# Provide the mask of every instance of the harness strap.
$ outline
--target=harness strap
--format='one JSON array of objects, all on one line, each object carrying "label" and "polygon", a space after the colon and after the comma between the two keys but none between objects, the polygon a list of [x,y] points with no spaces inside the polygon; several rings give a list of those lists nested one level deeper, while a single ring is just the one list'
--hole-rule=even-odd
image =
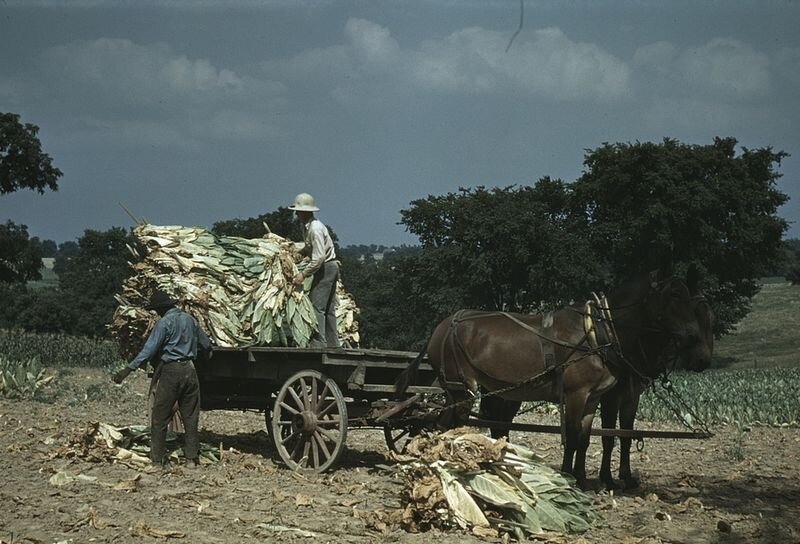
[{"label": "harness strap", "polygon": [[[589,333],[585,330],[584,337],[576,344],[572,344],[553,337],[551,333],[553,324],[552,313],[546,314],[543,319],[544,331],[531,326],[507,312],[495,312],[464,316],[466,310],[462,309],[456,312],[450,320],[448,335],[441,347],[440,360],[445,361],[445,345],[449,345],[453,351],[455,357],[457,347],[468,364],[472,365],[469,354],[458,335],[458,324],[463,321],[500,316],[505,317],[542,339],[542,350],[544,355],[545,367],[542,372],[531,378],[523,380],[508,390],[516,388],[541,378],[552,371],[562,371],[565,366],[570,363],[570,358],[577,352],[582,352],[586,356],[597,352],[605,362],[600,347],[587,346]],[[561,363],[556,363],[555,352],[555,344],[571,350]],[[456,361],[455,367],[462,384],[466,385],[466,379],[460,366]],[[440,365],[440,379],[445,386],[449,383],[445,374],[445,365]],[[559,372],[558,382],[563,404],[563,372]],[[477,393],[467,388],[473,395]]]}]

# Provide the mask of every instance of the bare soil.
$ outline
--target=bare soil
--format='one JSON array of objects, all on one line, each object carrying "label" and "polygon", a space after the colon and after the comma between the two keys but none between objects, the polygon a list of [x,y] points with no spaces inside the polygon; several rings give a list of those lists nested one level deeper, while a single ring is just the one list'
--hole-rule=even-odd
[{"label": "bare soil", "polygon": [[[0,400],[0,543],[143,542],[177,539],[187,542],[220,543],[252,541],[291,542],[336,542],[463,543],[488,541],[465,531],[407,533],[397,528],[377,526],[366,513],[398,507],[403,483],[381,465],[389,465],[382,431],[353,429],[348,436],[348,448],[337,471],[325,474],[298,474],[281,467],[269,445],[262,414],[218,411],[201,414],[201,440],[221,448],[223,462],[190,469],[178,466],[167,472],[144,472],[141,467],[76,447],[89,421],[99,421],[116,425],[147,424],[146,394],[148,381],[144,373],[134,373],[121,387],[114,386],[106,372],[89,368],[61,371],[51,385],[48,402]],[[744,432],[734,427],[718,427],[713,438],[705,440],[648,440],[643,451],[634,453],[632,463],[642,483],[638,489],[612,494],[603,491],[592,495],[601,520],[585,535],[544,534],[536,540],[543,542],[705,543],[800,542],[800,429],[754,427]],[[510,439],[536,450],[554,467],[560,466],[560,436],[514,433]],[[601,448],[599,438],[593,438],[587,470],[597,474]],[[83,477],[62,485],[54,485],[49,479],[60,471]],[[555,423],[555,417],[535,416],[537,421]],[[636,424],[641,428],[666,428],[643,423]]]}]

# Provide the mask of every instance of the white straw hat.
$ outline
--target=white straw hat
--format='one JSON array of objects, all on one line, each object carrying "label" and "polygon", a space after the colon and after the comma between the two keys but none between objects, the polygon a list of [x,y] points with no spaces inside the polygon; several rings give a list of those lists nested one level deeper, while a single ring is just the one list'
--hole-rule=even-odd
[{"label": "white straw hat", "polygon": [[310,194],[306,193],[300,193],[295,197],[293,205],[289,206],[290,210],[298,211],[315,212],[320,210],[315,204],[314,198]]}]

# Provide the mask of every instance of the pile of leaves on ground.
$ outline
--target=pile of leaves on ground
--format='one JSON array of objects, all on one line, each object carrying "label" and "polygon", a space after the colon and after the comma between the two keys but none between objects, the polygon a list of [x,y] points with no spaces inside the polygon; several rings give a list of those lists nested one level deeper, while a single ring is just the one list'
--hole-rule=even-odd
[{"label": "pile of leaves on ground", "polygon": [[[157,314],[145,309],[150,296],[157,288],[166,291],[179,301],[179,306],[195,317],[218,347],[244,347],[254,345],[308,347],[316,324],[316,316],[306,291],[310,286],[310,278],[306,282],[305,289],[293,285],[292,278],[308,264],[300,254],[301,245],[269,232],[263,238],[251,239],[228,236],[217,236],[201,227],[163,226],[140,224],[133,231],[138,246],[129,248],[137,261],[132,264],[134,274],[124,282],[110,329],[126,355],[135,354],[141,346],[142,340],[157,319]],[[358,345],[357,306],[341,284],[337,285],[339,333],[342,345]]]},{"label": "pile of leaves on ground", "polygon": [[508,532],[520,541],[544,532],[577,533],[585,532],[597,518],[592,508],[591,498],[575,487],[574,479],[549,467],[529,449],[508,442],[504,439],[494,440],[469,428],[459,428],[441,434],[417,436],[409,442],[403,454],[391,454],[399,463],[397,467],[405,482],[401,510],[373,513],[372,525],[399,525],[409,532],[426,531],[434,527],[441,529],[462,528],[484,537],[496,537]]},{"label": "pile of leaves on ground", "polygon": [[[83,431],[56,454],[61,457],[75,457],[95,462],[105,462],[114,461],[137,466],[145,466],[150,464],[149,458],[151,439],[149,427],[138,425],[124,426],[120,427],[93,421],[87,423]],[[183,436],[168,430],[165,442],[168,460],[177,463],[183,459]],[[218,449],[207,443],[200,442],[199,462],[206,464],[219,462]]]}]

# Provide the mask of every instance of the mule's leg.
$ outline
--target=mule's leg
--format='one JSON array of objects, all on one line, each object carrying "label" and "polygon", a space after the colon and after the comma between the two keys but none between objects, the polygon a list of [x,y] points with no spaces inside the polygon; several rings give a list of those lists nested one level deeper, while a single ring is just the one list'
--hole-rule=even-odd
[{"label": "mule's leg", "polygon": [[[633,429],[641,392],[639,388],[633,386],[625,390],[620,403],[620,429]],[[625,489],[634,489],[639,487],[639,481],[632,476],[630,464],[630,453],[632,438],[620,437],[620,455],[619,476],[625,485]]]},{"label": "mule's leg", "polygon": [[592,423],[600,398],[592,400],[591,397],[585,405],[584,410],[581,414],[579,432],[577,438],[577,446],[573,470],[573,474],[577,482],[581,489],[586,490],[588,487],[586,479],[586,466],[585,468],[586,455],[590,441]]},{"label": "mule's leg", "polygon": [[[511,423],[518,411],[522,403],[518,401],[505,400],[495,395],[490,395],[481,397],[480,408],[480,414],[482,419],[506,423]],[[492,438],[496,439],[509,436],[509,429],[502,427],[491,427],[490,430]]]},{"label": "mule's leg", "polygon": [[447,402],[449,407],[444,410],[437,419],[437,427],[444,429],[451,429],[465,425],[469,417],[472,405],[471,401],[474,397],[470,392],[465,389],[463,390],[447,390]]},{"label": "mule's leg", "polygon": [[[619,387],[615,387],[601,398],[601,415],[602,427],[605,429],[615,429],[617,424],[617,418],[619,413],[620,401]],[[612,474],[611,465],[612,456],[615,443],[615,437],[611,436],[602,436],[602,443],[603,450],[602,455],[601,467],[599,476],[601,481],[605,485],[607,489],[618,489],[619,487],[614,481]]]},{"label": "mule's leg", "polygon": [[[565,395],[564,402],[564,437],[565,441],[564,448],[564,455],[561,470],[563,472],[571,474],[575,477],[579,486],[583,487],[585,476],[585,469],[583,469],[582,474],[575,473],[578,466],[575,457],[576,453],[580,447],[583,422],[582,421],[587,398],[586,392],[580,391],[574,391]],[[582,479],[577,479],[580,474]]]}]

